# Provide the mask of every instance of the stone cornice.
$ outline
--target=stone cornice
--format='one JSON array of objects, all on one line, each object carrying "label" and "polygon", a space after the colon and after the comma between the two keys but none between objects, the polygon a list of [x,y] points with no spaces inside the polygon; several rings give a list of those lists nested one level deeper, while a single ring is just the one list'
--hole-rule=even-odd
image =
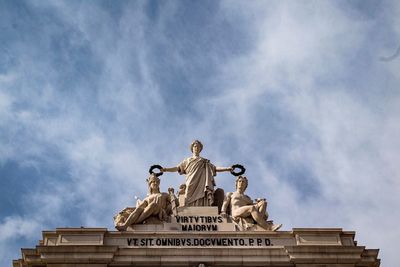
[{"label": "stone cornice", "polygon": [[[349,231],[343,231],[339,228],[295,228],[291,231],[265,232],[255,231],[239,232],[235,231],[215,232],[171,232],[167,231],[153,232],[144,231],[126,232],[109,231],[105,228],[58,228],[54,231],[43,231],[43,238],[35,249],[22,249],[22,258],[13,262],[13,267],[53,266],[79,266],[85,264],[98,264],[90,266],[193,266],[201,262],[208,266],[304,266],[317,266],[322,263],[326,266],[378,267],[380,263],[377,249],[367,249],[363,246],[358,246],[354,240],[355,232]],[[191,240],[191,246],[177,246],[175,242],[167,246],[160,241],[174,241],[179,240]],[[226,242],[227,238],[235,241],[234,245],[219,246],[209,240]],[[129,239],[144,240],[154,240],[143,246],[138,242],[136,246],[128,242]],[[205,246],[193,246],[195,240],[204,242]],[[261,240],[257,247],[256,241]],[[251,244],[249,240],[255,240]],[[238,243],[243,240],[243,244]]]}]

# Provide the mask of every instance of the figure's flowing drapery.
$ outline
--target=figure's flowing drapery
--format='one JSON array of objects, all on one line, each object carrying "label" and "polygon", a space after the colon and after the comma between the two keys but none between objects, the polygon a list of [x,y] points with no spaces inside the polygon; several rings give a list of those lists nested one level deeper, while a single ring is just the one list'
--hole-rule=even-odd
[{"label": "figure's flowing drapery", "polygon": [[185,174],[186,178],[185,205],[188,206],[212,206],[213,198],[212,194],[214,190],[214,177],[216,174],[216,167],[207,159],[200,157],[191,157],[182,161],[178,166],[178,172],[181,174]]}]

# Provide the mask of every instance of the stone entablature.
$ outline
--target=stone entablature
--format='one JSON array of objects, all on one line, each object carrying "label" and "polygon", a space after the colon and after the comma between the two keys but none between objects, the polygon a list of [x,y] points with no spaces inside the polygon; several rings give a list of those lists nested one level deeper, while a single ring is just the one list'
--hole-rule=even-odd
[{"label": "stone entablature", "polygon": [[264,231],[249,231],[243,232],[235,231],[200,232],[164,231],[127,231],[123,232],[109,231],[105,228],[58,228],[54,231],[43,231],[43,239],[35,249],[22,249],[22,259],[13,262],[13,267],[32,267],[47,266],[56,267],[89,266],[93,267],[122,266],[196,266],[203,264],[207,266],[321,266],[374,267],[379,266],[378,249],[367,249],[363,246],[358,246],[354,240],[355,232],[345,231],[338,228],[295,228],[291,231],[268,232]]}]

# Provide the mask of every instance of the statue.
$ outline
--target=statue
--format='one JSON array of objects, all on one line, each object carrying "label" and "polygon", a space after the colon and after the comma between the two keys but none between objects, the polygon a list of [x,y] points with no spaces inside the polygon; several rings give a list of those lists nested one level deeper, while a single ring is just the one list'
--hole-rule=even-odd
[{"label": "statue", "polygon": [[186,184],[182,184],[179,186],[179,190],[177,194],[179,205],[180,206],[184,206],[185,202],[186,186]]},{"label": "statue", "polygon": [[[163,172],[177,172],[186,176],[185,201],[184,206],[209,206],[213,205],[214,199],[214,190],[215,182],[214,177],[217,172],[232,171],[232,167],[216,167],[207,159],[200,157],[200,153],[203,148],[201,141],[195,140],[190,146],[192,156],[182,161],[177,167],[165,168],[160,169]],[[179,204],[183,207],[182,203]]]},{"label": "statue", "polygon": [[147,180],[149,189],[149,193],[146,198],[142,201],[138,201],[136,208],[126,208],[114,217],[115,225],[116,229],[121,231],[125,231],[130,225],[144,223],[148,220],[152,222],[160,223],[162,221],[166,221],[168,217],[172,212],[171,197],[171,193],[173,196],[173,192],[170,188],[168,193],[161,193],[159,185],[160,185],[160,179],[156,175],[152,174]]},{"label": "statue", "polygon": [[116,228],[118,225],[122,225],[127,220],[129,216],[135,209],[135,207],[127,207],[121,211],[115,216],[113,217],[115,226]]},{"label": "statue", "polygon": [[[274,225],[272,221],[268,221],[267,204],[266,199],[257,199],[253,202],[250,197],[244,194],[249,182],[246,177],[242,176],[246,169],[241,164],[235,164],[230,167],[217,167],[208,160],[200,156],[203,146],[200,141],[196,140],[189,146],[192,152],[192,156],[184,160],[176,167],[165,168],[159,165],[152,165],[149,170],[150,176],[146,181],[148,182],[149,192],[146,198],[142,200],[138,200],[135,207],[128,207],[117,214],[114,218],[115,227],[121,231],[126,231],[130,226],[140,224],[154,224],[173,223],[170,216],[174,215],[179,216],[186,214],[195,214],[199,211],[190,207],[213,206],[218,207],[218,214],[216,208],[208,209],[202,209],[201,212],[205,212],[216,215],[219,214],[225,218],[229,217],[228,223],[237,230],[241,231],[262,229],[269,231],[277,231],[282,225]],[[177,172],[186,176],[185,183],[180,185],[179,190],[175,196],[174,188],[168,188],[168,193],[164,192],[160,192],[160,177],[165,172]],[[215,188],[215,182],[214,178],[218,172],[225,172],[227,171],[237,177],[236,182],[236,191],[232,193],[228,193],[226,197],[222,188]],[[189,207],[182,210],[178,207]],[[155,168],[160,171],[154,172]]]},{"label": "statue", "polygon": [[266,230],[275,231],[279,229],[283,224],[275,225],[271,221],[267,221],[268,217],[268,214],[266,210],[267,206],[267,203],[265,199],[258,199],[254,202],[246,195],[244,193],[248,185],[248,181],[246,177],[242,176],[238,176],[236,180],[236,192],[232,192],[228,193],[223,204],[221,211],[221,215],[226,218],[228,210],[230,207],[232,220],[234,221],[239,229],[243,231],[252,228],[256,224]]}]

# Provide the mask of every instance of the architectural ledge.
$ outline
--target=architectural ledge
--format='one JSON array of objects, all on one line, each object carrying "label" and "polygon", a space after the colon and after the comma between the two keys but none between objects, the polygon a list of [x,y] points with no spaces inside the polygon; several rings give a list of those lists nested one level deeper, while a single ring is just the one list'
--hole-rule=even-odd
[{"label": "architectural ledge", "polygon": [[194,232],[170,231],[131,231],[125,232],[109,231],[105,228],[58,228],[53,231],[43,231],[43,238],[35,249],[22,249],[22,258],[13,262],[13,267],[67,267],[88,266],[93,267],[118,266],[122,267],[133,266],[197,266],[201,263],[210,266],[318,266],[378,267],[380,263],[377,249],[367,249],[362,246],[358,246],[354,240],[355,232],[343,231],[339,228],[295,228],[291,231],[238,231]]}]

